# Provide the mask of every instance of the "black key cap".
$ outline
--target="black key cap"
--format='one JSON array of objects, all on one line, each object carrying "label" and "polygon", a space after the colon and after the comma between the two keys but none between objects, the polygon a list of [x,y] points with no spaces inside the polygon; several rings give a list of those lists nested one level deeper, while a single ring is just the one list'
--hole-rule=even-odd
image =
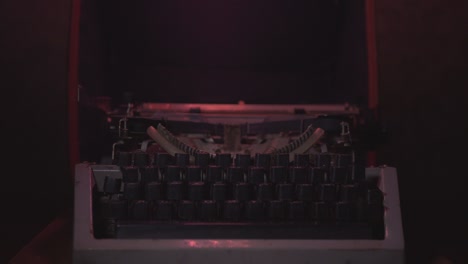
[{"label": "black key cap", "polygon": [[296,221],[300,221],[304,220],[305,216],[305,207],[303,202],[301,201],[293,201],[289,203],[289,207],[288,214],[290,220]]},{"label": "black key cap", "polygon": [[123,167],[131,166],[133,161],[132,162],[133,156],[131,152],[119,151],[117,157],[116,165]]},{"label": "black key cap", "polygon": [[329,181],[332,183],[344,184],[348,182],[348,178],[349,172],[348,174],[348,169],[343,167],[330,167],[329,177]]},{"label": "black key cap", "polygon": [[251,158],[249,154],[236,154],[235,162],[235,166],[243,169],[247,169],[251,164]]},{"label": "black key cap", "polygon": [[228,181],[231,183],[243,182],[244,180],[244,174],[241,168],[239,167],[229,167],[228,170]]},{"label": "black key cap", "polygon": [[227,168],[231,166],[232,164],[232,159],[231,154],[227,153],[219,153],[221,154],[217,154],[215,159],[216,163],[216,165],[221,167],[223,168]]},{"label": "black key cap", "polygon": [[253,184],[259,184],[264,182],[265,175],[265,171],[264,168],[258,167],[250,167],[247,179],[247,182]]},{"label": "black key cap", "polygon": [[178,215],[179,219],[184,220],[193,220],[195,217],[195,206],[193,202],[191,201],[183,201],[179,204],[178,209]]},{"label": "black key cap", "polygon": [[328,204],[324,202],[316,202],[312,204],[311,203],[310,214],[311,219],[320,222],[329,221],[331,217],[330,214],[330,208]]},{"label": "black key cap", "polygon": [[175,165],[181,167],[185,167],[189,165],[189,154],[183,153],[175,153]]},{"label": "black key cap", "polygon": [[148,202],[144,200],[139,200],[135,202],[134,202],[131,207],[131,218],[135,220],[147,220],[148,218]]},{"label": "black key cap", "polygon": [[162,187],[161,183],[157,182],[150,182],[145,185],[145,199],[149,201],[152,201],[159,200],[163,199],[162,188]]},{"label": "black key cap", "polygon": [[269,175],[271,183],[285,183],[287,180],[287,169],[286,167],[278,166],[272,166],[270,169],[270,175]]},{"label": "black key cap", "polygon": [[353,165],[352,156],[351,154],[339,154],[336,156],[335,165],[335,166],[340,167],[349,167]]},{"label": "black key cap", "polygon": [[269,154],[257,153],[255,156],[255,160],[254,165],[257,167],[269,168],[270,167],[271,159],[271,155]]},{"label": "black key cap", "polygon": [[212,186],[211,192],[211,196],[212,200],[217,201],[224,201],[226,198],[226,184],[222,183],[214,183]]},{"label": "black key cap", "polygon": [[246,203],[245,210],[245,218],[248,220],[252,221],[263,220],[265,215],[263,204],[262,202],[258,201],[249,201]]},{"label": "black key cap", "polygon": [[196,165],[202,168],[205,168],[209,166],[211,158],[209,153],[196,153],[195,156],[195,165]]},{"label": "black key cap", "polygon": [[234,200],[229,200],[231,201],[226,201],[224,204],[224,212],[223,210],[224,215],[224,219],[228,220],[229,221],[238,221],[240,217],[240,204],[239,202]]},{"label": "black key cap", "polygon": [[353,202],[357,200],[358,194],[357,186],[352,184],[347,184],[349,185],[341,185],[339,189],[340,189],[339,194],[340,194],[339,197],[340,201]]},{"label": "black key cap", "polygon": [[159,152],[155,154],[154,159],[154,165],[160,168],[163,168],[171,164],[172,160],[172,156],[170,154],[166,153]]},{"label": "black key cap", "polygon": [[337,202],[335,206],[335,218],[337,222],[351,222],[352,220],[352,211],[351,204],[348,202]]},{"label": "black key cap", "polygon": [[296,186],[297,199],[300,201],[304,201],[308,202],[312,201],[314,197],[313,186],[312,184],[301,184]]},{"label": "black key cap", "polygon": [[245,201],[249,200],[250,186],[246,183],[237,183],[234,187],[234,199],[240,201]]},{"label": "black key cap", "polygon": [[138,183],[125,183],[124,186],[124,190],[123,194],[125,199],[130,200],[139,200],[140,198],[140,184]]},{"label": "black key cap", "polygon": [[200,220],[205,221],[212,221],[216,220],[217,216],[217,210],[216,203],[213,201],[203,201],[200,205],[200,207],[198,213]]},{"label": "black key cap", "polygon": [[138,182],[138,175],[139,175],[137,167],[129,166],[131,167],[123,167],[121,168],[123,181],[125,183]]},{"label": "black key cap", "polygon": [[212,183],[216,182],[223,181],[222,170],[223,169],[219,166],[209,166],[207,170],[207,176],[206,181]]},{"label": "black key cap", "polygon": [[283,153],[281,154],[276,154],[274,160],[275,158],[275,166],[288,167],[289,165],[289,154],[287,153]]},{"label": "black key cap", "polygon": [[257,196],[257,200],[264,201],[268,201],[273,199],[273,188],[271,184],[265,183],[263,183],[258,185]]},{"label": "black key cap", "polygon": [[291,184],[280,184],[278,185],[277,186],[277,194],[278,200],[283,201],[288,201],[293,199],[293,185]]},{"label": "black key cap", "polygon": [[308,170],[308,174],[309,182],[313,184],[318,184],[325,183],[326,179],[325,174],[325,170],[321,169],[323,168],[315,167],[310,167]]},{"label": "black key cap", "polygon": [[158,168],[151,166],[146,166],[148,167],[143,167],[139,169],[141,177],[141,182],[143,183],[147,183],[161,180],[159,178]]},{"label": "black key cap", "polygon": [[122,180],[123,179],[106,176],[105,175],[104,181],[103,190],[105,193],[112,194],[119,193],[121,189]]},{"label": "black key cap", "polygon": [[331,163],[332,155],[328,153],[322,153],[315,156],[316,160],[315,165],[316,163],[317,167],[327,168],[329,167]]},{"label": "black key cap", "polygon": [[334,184],[321,184],[318,189],[318,200],[326,202],[332,202],[336,200],[336,185]]},{"label": "black key cap", "polygon": [[166,195],[168,200],[177,200],[175,201],[181,200],[184,198],[183,195],[183,183],[181,182],[171,182],[167,184],[167,191]]},{"label": "black key cap", "polygon": [[172,202],[168,201],[158,201],[157,205],[155,209],[154,218],[157,220],[172,220],[173,208]]},{"label": "black key cap", "polygon": [[205,186],[204,182],[192,182],[194,183],[189,183],[188,188],[188,199],[192,201],[200,201],[204,199],[205,187]]},{"label": "black key cap", "polygon": [[276,201],[271,201],[269,202],[268,211],[268,218],[273,221],[280,221],[285,219],[286,217],[286,207],[284,202],[275,200]]},{"label": "black key cap", "polygon": [[296,184],[303,184],[307,183],[307,171],[305,167],[291,167],[290,170],[289,176],[290,178],[290,182]]},{"label": "black key cap", "polygon": [[144,167],[149,165],[149,157],[148,153],[141,151],[139,151],[134,153],[134,166],[140,167]]},{"label": "black key cap", "polygon": [[201,172],[201,168],[198,166],[190,166],[186,168],[188,169],[187,170],[186,179],[188,182],[198,182],[202,181]]},{"label": "black key cap", "polygon": [[310,161],[309,160],[309,154],[295,154],[294,159],[294,166],[299,167],[305,167],[309,166]]},{"label": "black key cap", "polygon": [[181,170],[179,166],[174,166],[171,165],[167,166],[165,174],[165,180],[166,182],[170,182],[181,181]]}]

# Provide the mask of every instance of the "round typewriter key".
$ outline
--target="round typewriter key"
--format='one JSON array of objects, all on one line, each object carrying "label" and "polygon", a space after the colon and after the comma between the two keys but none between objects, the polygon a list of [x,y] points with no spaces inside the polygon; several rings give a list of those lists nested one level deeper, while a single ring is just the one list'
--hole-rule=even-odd
[{"label": "round typewriter key", "polygon": [[228,181],[231,183],[243,182],[244,180],[244,174],[241,168],[239,167],[229,167],[228,170]]},{"label": "round typewriter key", "polygon": [[206,181],[211,183],[223,181],[222,172],[222,168],[219,166],[209,166],[207,170],[207,174]]},{"label": "round typewriter key", "polygon": [[209,153],[196,153],[195,156],[195,165],[199,166],[200,167],[205,168],[209,166],[211,158]]},{"label": "round typewriter key", "polygon": [[312,184],[301,184],[296,186],[297,199],[301,201],[312,201],[314,197],[313,186]]},{"label": "round typewriter key", "polygon": [[133,156],[131,152],[119,151],[117,155],[117,159],[116,164],[119,166],[123,167],[130,166],[132,163]]},{"label": "round typewriter key", "polygon": [[188,169],[187,170],[186,179],[188,182],[199,182],[202,180],[201,177],[201,168],[198,166],[190,166],[186,168]]},{"label": "round typewriter key", "polygon": [[255,156],[255,161],[254,165],[257,167],[269,168],[270,166],[271,159],[271,155],[270,154],[266,154],[258,153]]},{"label": "round typewriter key", "polygon": [[329,181],[332,183],[344,184],[348,182],[348,178],[349,172],[348,168],[340,167],[330,167],[329,174]]},{"label": "round typewriter key", "polygon": [[274,166],[270,168],[270,175],[269,175],[271,183],[283,183],[287,181],[287,169],[286,167],[278,166]]},{"label": "round typewriter key", "polygon": [[299,167],[307,167],[309,164],[309,154],[295,154],[294,159],[294,166]]},{"label": "round typewriter key", "polygon": [[285,201],[292,200],[293,198],[293,185],[291,184],[278,184],[277,187],[277,194],[278,200]]},{"label": "round typewriter key", "polygon": [[263,183],[258,185],[257,196],[257,200],[264,201],[268,201],[273,199],[273,188],[271,184],[265,183]]},{"label": "round typewriter key", "polygon": [[104,180],[103,191],[110,194],[119,193],[121,189],[122,180],[123,179],[106,176],[105,176]]},{"label": "round typewriter key", "polygon": [[147,201],[142,200],[138,200],[131,205],[131,218],[135,220],[147,220],[148,218],[148,205]]},{"label": "round typewriter key", "polygon": [[245,210],[245,218],[248,220],[255,221],[264,219],[265,213],[263,203],[259,201],[249,201],[246,203]]},{"label": "round typewriter key", "polygon": [[125,199],[130,200],[138,200],[140,197],[140,184],[138,183],[125,183],[124,186],[124,190],[123,195]]},{"label": "round typewriter key", "polygon": [[172,159],[172,157],[170,154],[166,153],[159,152],[155,154],[154,159],[154,165],[158,167],[163,168],[167,166],[171,163]]},{"label": "round typewriter key", "polygon": [[334,184],[321,184],[318,189],[318,200],[326,202],[331,202],[336,200],[336,185]]},{"label": "round typewriter key", "polygon": [[276,166],[287,167],[289,166],[289,154],[287,153],[282,153],[280,154],[276,154],[274,157],[275,164]]},{"label": "round typewriter key", "polygon": [[247,179],[248,183],[255,184],[259,184],[264,182],[265,180],[265,169],[261,167],[250,167]]},{"label": "round typewriter key", "polygon": [[352,220],[352,211],[351,204],[348,202],[337,202],[335,205],[335,218],[337,222],[351,222]]},{"label": "round typewriter key", "polygon": [[231,154],[227,153],[219,153],[221,154],[217,154],[215,158],[216,164],[217,165],[223,168],[227,168],[230,167],[232,163],[232,159]]},{"label": "round typewriter key", "polygon": [[138,175],[139,175],[137,167],[130,166],[128,167],[122,167],[121,169],[123,182],[128,183],[132,183],[138,182]]},{"label": "round typewriter key", "polygon": [[224,201],[226,198],[226,190],[227,192],[226,184],[222,183],[215,183],[212,185],[211,192],[211,196],[214,201]]},{"label": "round typewriter key", "polygon": [[240,201],[245,201],[249,200],[250,186],[246,183],[236,183],[234,187],[234,199]]},{"label": "round typewriter key", "polygon": [[203,201],[200,205],[198,213],[199,217],[200,220],[205,221],[212,221],[216,220],[217,216],[217,210],[216,203],[213,201]]},{"label": "round typewriter key", "polygon": [[332,158],[332,155],[328,153],[321,153],[315,156],[316,160],[315,164],[319,167],[326,168],[327,168],[330,166]]},{"label": "round typewriter key", "polygon": [[307,183],[307,171],[305,167],[292,167],[291,166],[289,176],[290,178],[290,182],[296,184],[302,184]]},{"label": "round typewriter key", "polygon": [[170,165],[169,167],[168,165],[165,174],[165,178],[164,178],[166,182],[172,182],[181,181],[181,170],[179,166],[174,166]]},{"label": "round typewriter key", "polygon": [[308,174],[309,182],[313,184],[320,184],[325,182],[325,170],[321,169],[323,168],[315,167],[311,167],[309,168],[308,169]]},{"label": "round typewriter key", "polygon": [[349,167],[353,165],[353,158],[351,154],[337,154],[335,158],[335,165],[338,167]]},{"label": "round typewriter key", "polygon": [[178,206],[178,215],[179,219],[184,220],[193,220],[195,217],[195,206],[193,202],[191,201],[182,201]]},{"label": "round typewriter key", "polygon": [[194,183],[189,183],[188,188],[188,199],[192,201],[198,201],[203,200],[205,191],[205,184],[202,182],[192,182]]},{"label": "round typewriter key", "polygon": [[229,221],[238,221],[240,217],[240,204],[239,202],[234,200],[229,200],[231,201],[226,201],[224,204],[224,208],[223,212],[224,218],[225,219]]},{"label": "round typewriter key", "polygon": [[189,165],[189,155],[185,153],[175,153],[175,164],[176,166],[185,167]]},{"label": "round typewriter key", "polygon": [[148,165],[149,165],[149,156],[146,152],[140,151],[139,151],[134,153],[134,165],[138,167],[144,167]]},{"label": "round typewriter key", "polygon": [[168,201],[169,200],[182,200],[183,198],[183,183],[181,182],[171,182],[167,184],[167,193],[166,193]]},{"label": "round typewriter key", "polygon": [[357,200],[357,196],[358,192],[357,190],[357,186],[352,184],[347,184],[349,185],[341,185],[339,188],[339,199],[342,201],[352,202]]},{"label": "round typewriter key", "polygon": [[145,185],[145,199],[149,201],[159,200],[163,198],[162,191],[162,187],[161,183],[157,182],[150,182]]},{"label": "round typewriter key", "polygon": [[268,218],[271,220],[276,221],[280,221],[285,219],[286,215],[286,207],[284,202],[275,200],[276,201],[270,201],[268,205]]},{"label": "round typewriter key", "polygon": [[303,202],[301,201],[293,201],[289,203],[288,218],[291,220],[296,221],[300,221],[304,220],[305,216],[305,206]]},{"label": "round typewriter key", "polygon": [[330,215],[331,215],[330,211],[330,207],[327,203],[323,202],[314,202],[316,203],[312,203],[310,209],[310,215],[311,219],[316,221],[321,222],[330,220]]},{"label": "round typewriter key", "polygon": [[159,181],[159,177],[158,176],[159,174],[157,168],[152,166],[145,166],[147,167],[142,167],[139,169],[141,177],[141,182],[143,183],[147,183],[152,182]]},{"label": "round typewriter key", "polygon": [[171,220],[172,218],[172,213],[173,207],[172,202],[168,201],[158,201],[158,202],[155,208],[154,217],[157,220]]},{"label": "round typewriter key", "polygon": [[236,154],[235,161],[235,165],[243,169],[247,169],[251,164],[251,158],[249,154]]}]

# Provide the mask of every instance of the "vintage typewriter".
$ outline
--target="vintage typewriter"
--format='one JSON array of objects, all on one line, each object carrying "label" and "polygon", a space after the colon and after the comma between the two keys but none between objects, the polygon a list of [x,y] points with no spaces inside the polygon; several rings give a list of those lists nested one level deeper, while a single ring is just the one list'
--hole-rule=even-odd
[{"label": "vintage typewriter", "polygon": [[[368,125],[371,96],[369,92],[364,11],[366,1],[293,1],[212,1],[202,4],[179,1],[144,1],[132,4],[113,0],[102,12],[108,41],[99,47],[109,46],[109,58],[103,58],[109,67],[111,93],[131,89],[137,99],[125,100],[106,108],[107,135],[106,154],[97,162],[82,162],[76,166],[74,210],[74,263],[403,263],[404,251],[396,167],[369,166],[367,159],[370,142],[374,136]],[[89,88],[92,81],[84,77],[96,75],[89,64],[80,68],[83,84]],[[90,4],[83,11],[91,17]],[[94,25],[84,28],[89,32]]]},{"label": "vintage typewriter", "polygon": [[347,105],[260,105],[168,104],[146,103],[119,114],[112,115],[111,128],[116,141],[112,146],[112,156],[108,164],[83,163],[76,166],[74,255],[76,263],[86,263],[91,260],[101,263],[124,263],[138,259],[138,263],[163,262],[197,262],[289,261],[298,262],[315,259],[325,263],[396,263],[402,259],[402,235],[396,169],[389,167],[365,168],[361,154],[352,147],[360,142],[352,134],[360,109]]}]

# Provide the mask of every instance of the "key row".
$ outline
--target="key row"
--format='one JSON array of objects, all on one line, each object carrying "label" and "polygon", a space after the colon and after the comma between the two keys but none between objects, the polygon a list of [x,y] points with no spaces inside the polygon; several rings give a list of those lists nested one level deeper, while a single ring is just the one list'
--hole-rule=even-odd
[{"label": "key row", "polygon": [[150,166],[138,168],[138,167],[121,167],[123,182],[127,183],[132,182],[150,182],[154,181],[163,182],[172,182],[176,181],[197,182],[201,181],[208,182],[217,182],[222,181],[231,183],[242,182],[255,184],[264,183],[284,183],[288,182],[296,184],[313,183],[322,183],[326,182],[335,183],[350,183],[354,182],[353,178],[354,172],[354,167],[331,167],[327,169],[316,167],[293,167],[273,166],[268,169],[260,167],[250,167],[246,169],[239,167],[228,167],[226,170],[219,166],[209,166],[206,168],[195,166],[182,167],[170,165],[166,167],[161,168]]},{"label": "key row", "polygon": [[124,220],[148,220],[171,221],[177,220],[182,221],[202,221],[206,222],[221,221],[227,222],[234,221],[265,221],[269,222],[286,221],[335,221],[350,222],[361,221],[378,212],[381,208],[373,206],[343,202],[318,202],[308,203],[301,201],[284,201],[274,200],[269,202],[251,201],[242,202],[234,200],[229,200],[219,203],[210,200],[197,202],[189,201],[185,200],[176,202],[174,201],[163,200],[154,202],[143,200],[128,202],[124,200],[109,200],[105,199],[100,202],[101,211],[99,217],[104,218],[110,218]]},{"label": "key row", "polygon": [[[137,200],[144,199],[149,201],[160,200],[172,200],[176,201],[185,200],[197,201],[206,200],[220,201],[231,200],[245,201],[252,200],[266,201],[275,200],[290,201],[288,200],[311,201],[355,201],[359,198],[365,199],[369,192],[366,188],[359,184],[332,184],[328,183],[320,184],[295,184],[285,183],[275,184],[265,183],[255,184],[243,183],[227,184],[223,182],[218,182],[210,184],[202,182],[194,182],[190,183],[178,182],[162,183],[164,182],[151,182],[146,184],[138,183],[125,183],[123,187],[123,198],[127,200]],[[372,194],[370,197],[379,197]],[[113,193],[119,195],[120,192]]]},{"label": "key row", "polygon": [[206,167],[210,165],[214,165],[226,168],[233,166],[243,168],[247,168],[252,166],[257,167],[268,168],[271,166],[282,166],[286,167],[290,166],[303,167],[311,166],[318,167],[327,167],[331,166],[342,167],[347,167],[353,165],[353,156],[350,154],[330,153],[310,154],[295,154],[293,162],[290,162],[290,154],[286,153],[278,154],[270,154],[256,153],[253,157],[249,154],[238,154],[222,153],[214,155],[206,153],[197,153],[194,157],[194,161],[190,163],[190,158],[189,154],[181,153],[176,153],[174,157],[167,153],[160,152],[153,154],[149,154],[143,151],[119,151],[116,155],[115,164],[123,167],[130,166],[143,167],[151,165],[159,167],[165,167],[169,165],[174,165],[184,167],[191,165],[196,165],[202,167]]}]

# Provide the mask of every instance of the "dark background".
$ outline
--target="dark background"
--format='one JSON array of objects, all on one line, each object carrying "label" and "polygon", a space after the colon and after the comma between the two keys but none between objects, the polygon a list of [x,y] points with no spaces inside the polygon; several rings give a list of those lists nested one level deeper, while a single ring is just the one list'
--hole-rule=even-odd
[{"label": "dark background", "polygon": [[[441,254],[465,261],[468,244],[468,219],[465,190],[467,185],[466,160],[467,110],[465,92],[467,86],[467,37],[465,16],[467,4],[464,0],[451,1],[431,0],[421,1],[385,0],[376,2],[376,22],[379,76],[379,100],[381,117],[389,133],[388,141],[378,149],[379,163],[394,166],[398,169],[403,220],[408,263],[428,263],[431,258]],[[2,206],[0,262],[8,260],[36,234],[58,215],[72,207],[72,180],[68,162],[67,120],[68,45],[71,5],[70,1],[47,0],[31,1],[0,2],[0,50],[2,98],[2,133],[4,157],[2,179]],[[207,73],[205,81],[209,81],[211,75]],[[127,73],[127,69],[121,69],[121,73]]]}]

